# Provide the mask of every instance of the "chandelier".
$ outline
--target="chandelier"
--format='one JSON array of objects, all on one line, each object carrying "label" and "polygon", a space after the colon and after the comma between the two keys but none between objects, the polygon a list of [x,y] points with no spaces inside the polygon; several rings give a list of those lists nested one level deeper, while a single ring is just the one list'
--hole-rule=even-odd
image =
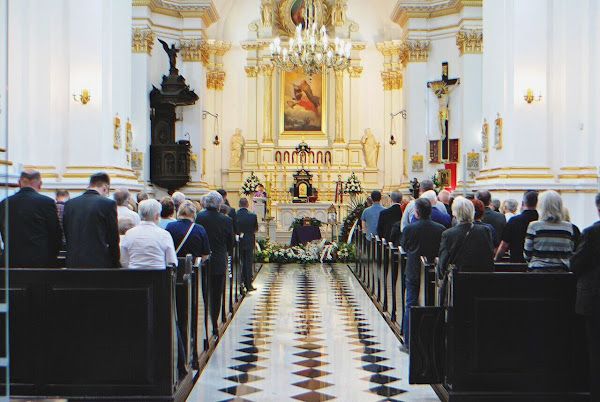
[{"label": "chandelier", "polygon": [[304,24],[298,24],[295,33],[295,37],[289,39],[287,47],[283,47],[280,37],[275,38],[270,47],[272,62],[277,69],[288,72],[301,69],[308,75],[313,75],[321,72],[325,69],[332,69],[336,71],[344,71],[350,66],[352,45],[350,40],[345,40],[337,38],[331,43],[324,25],[318,31],[315,0],[305,0]]}]

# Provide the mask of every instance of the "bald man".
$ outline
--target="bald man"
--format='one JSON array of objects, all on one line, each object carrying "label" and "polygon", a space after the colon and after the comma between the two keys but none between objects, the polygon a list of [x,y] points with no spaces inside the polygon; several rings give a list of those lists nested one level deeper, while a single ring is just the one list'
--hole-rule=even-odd
[{"label": "bald man", "polygon": [[[0,229],[5,247],[4,254],[8,249],[9,263],[10,268],[42,268],[55,267],[57,263],[57,258],[62,242],[62,235],[56,205],[52,198],[39,194],[42,186],[42,181],[40,173],[34,170],[25,170],[20,175],[19,184],[20,190],[0,203]],[[8,222],[4,219],[8,207]]]}]

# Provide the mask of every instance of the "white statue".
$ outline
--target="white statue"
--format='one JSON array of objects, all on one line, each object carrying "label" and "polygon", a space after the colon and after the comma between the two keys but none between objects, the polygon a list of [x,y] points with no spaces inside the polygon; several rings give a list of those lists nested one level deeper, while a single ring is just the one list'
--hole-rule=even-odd
[{"label": "white statue", "polygon": [[245,142],[244,138],[241,133],[241,129],[237,128],[235,132],[231,139],[230,162],[230,169],[241,169],[242,165],[243,149]]},{"label": "white statue", "polygon": [[363,136],[361,140],[363,147],[365,161],[367,168],[376,168],[377,166],[379,150],[380,145],[377,141],[370,128],[365,130],[365,134]]}]

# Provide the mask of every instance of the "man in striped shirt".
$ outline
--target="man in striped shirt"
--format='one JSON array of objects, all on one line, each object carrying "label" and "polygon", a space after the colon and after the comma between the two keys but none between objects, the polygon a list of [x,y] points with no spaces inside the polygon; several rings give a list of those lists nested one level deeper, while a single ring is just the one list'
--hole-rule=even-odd
[{"label": "man in striped shirt", "polygon": [[563,220],[563,212],[562,200],[559,194],[554,191],[546,191],[541,194],[538,205],[539,215],[539,220],[530,223],[528,227],[524,247],[524,256],[529,266],[529,270],[534,271],[542,270],[547,271],[565,271],[569,269],[571,257],[578,241],[578,233],[572,224]]}]

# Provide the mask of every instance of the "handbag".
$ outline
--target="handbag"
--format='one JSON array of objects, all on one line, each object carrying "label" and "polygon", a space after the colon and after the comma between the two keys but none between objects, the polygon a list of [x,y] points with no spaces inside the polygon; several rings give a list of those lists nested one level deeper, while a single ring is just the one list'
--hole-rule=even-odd
[{"label": "handbag", "polygon": [[195,223],[193,222],[192,222],[185,236],[180,243],[175,252],[176,256],[182,248],[186,242],[194,227]]},{"label": "handbag", "polygon": [[[442,273],[442,277],[438,279],[438,285],[439,289],[438,294],[438,305],[445,301],[447,285],[448,281],[448,276],[449,272],[459,270],[455,263],[455,261],[458,256],[463,249],[472,231],[474,224],[471,224],[469,229],[463,238],[461,244],[455,247],[452,251],[448,264],[448,268]],[[447,299],[445,304],[443,305],[447,305]],[[438,271],[438,275],[440,274]]]}]

